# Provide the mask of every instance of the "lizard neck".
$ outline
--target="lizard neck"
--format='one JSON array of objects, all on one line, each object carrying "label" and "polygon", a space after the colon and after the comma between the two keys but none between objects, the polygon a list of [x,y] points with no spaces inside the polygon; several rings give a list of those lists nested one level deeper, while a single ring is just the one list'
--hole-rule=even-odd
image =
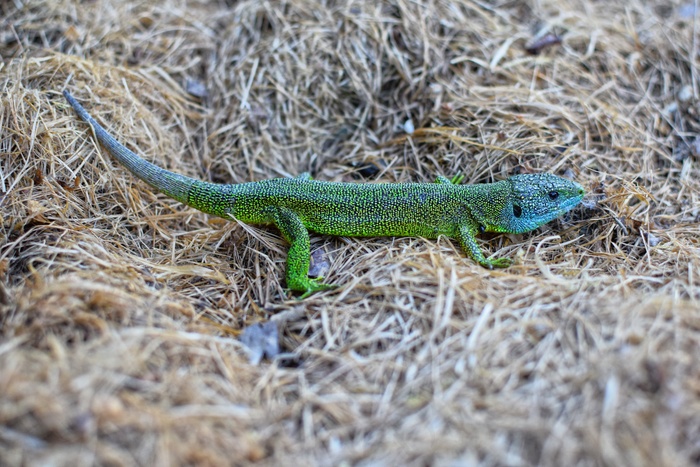
[{"label": "lizard neck", "polygon": [[464,200],[464,203],[473,218],[485,231],[498,232],[503,232],[507,230],[507,226],[503,225],[503,211],[507,204],[510,191],[508,184],[506,180],[487,184],[464,185],[460,186],[461,196]]}]

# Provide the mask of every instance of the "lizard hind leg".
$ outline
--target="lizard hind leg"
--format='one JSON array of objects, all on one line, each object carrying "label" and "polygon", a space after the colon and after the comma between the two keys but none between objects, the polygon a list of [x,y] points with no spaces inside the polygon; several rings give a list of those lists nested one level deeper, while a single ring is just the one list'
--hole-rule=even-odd
[{"label": "lizard hind leg", "polygon": [[304,298],[317,291],[333,289],[336,285],[320,283],[320,278],[312,279],[308,277],[310,262],[310,241],[308,231],[299,217],[289,208],[272,206],[267,209],[267,214],[271,220],[280,231],[285,239],[290,245],[288,253],[286,279],[288,288],[294,291],[303,292],[300,298]]}]

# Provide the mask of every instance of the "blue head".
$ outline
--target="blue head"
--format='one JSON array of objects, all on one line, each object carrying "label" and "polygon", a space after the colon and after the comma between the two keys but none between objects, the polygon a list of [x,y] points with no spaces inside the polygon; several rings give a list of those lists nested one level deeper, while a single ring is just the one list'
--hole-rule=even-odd
[{"label": "blue head", "polygon": [[569,211],[580,203],[585,194],[583,187],[578,183],[547,173],[529,174],[512,176],[504,182],[509,186],[505,200],[505,205],[499,214],[497,223],[490,230],[520,233],[531,231]]}]

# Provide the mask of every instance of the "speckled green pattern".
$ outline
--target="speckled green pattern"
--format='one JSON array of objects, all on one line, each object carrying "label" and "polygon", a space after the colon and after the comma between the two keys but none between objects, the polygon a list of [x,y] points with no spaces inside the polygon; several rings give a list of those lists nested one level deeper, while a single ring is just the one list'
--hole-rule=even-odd
[{"label": "speckled green pattern", "polygon": [[549,174],[517,175],[497,183],[474,185],[459,185],[439,176],[436,183],[369,184],[336,183],[312,180],[306,175],[292,179],[276,179],[232,185],[206,183],[164,170],[144,160],[120,144],[101,127],[70,94],[64,91],[65,97],[81,118],[92,126],[96,136],[109,152],[135,175],[160,191],[203,212],[252,224],[272,224],[278,227],[290,246],[287,262],[287,287],[308,294],[333,287],[308,278],[310,252],[308,231],[337,236],[419,236],[432,239],[442,235],[457,239],[468,254],[484,267],[505,267],[511,263],[507,258],[487,259],[477,245],[476,234],[483,232],[523,233],[534,229],[560,216],[581,202],[585,190],[577,183]]}]

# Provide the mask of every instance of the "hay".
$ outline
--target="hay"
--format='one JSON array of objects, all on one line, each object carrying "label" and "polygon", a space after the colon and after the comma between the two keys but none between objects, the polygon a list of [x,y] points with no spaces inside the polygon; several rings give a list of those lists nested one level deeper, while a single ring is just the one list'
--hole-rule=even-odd
[{"label": "hay", "polygon": [[[697,41],[692,3],[554,1],[533,3],[405,2],[373,6],[368,2],[175,2],[149,3],[38,1],[1,7],[0,213],[0,448],[4,464],[313,464],[655,465],[690,465],[700,461],[700,308],[698,226],[700,196]],[[320,249],[331,267],[327,279],[344,287],[297,302],[284,293],[285,244],[277,232],[213,219],[155,193],[109,159],[59,95],[66,86],[119,139],[163,167],[204,180],[232,183],[312,172],[316,178],[337,181],[433,181],[437,175],[466,174],[466,183],[490,182],[516,172],[549,171],[572,176],[591,192],[585,204],[567,217],[530,234],[485,237],[484,249],[517,259],[508,270],[488,271],[472,263],[449,239],[312,237],[312,249]],[[252,367],[236,338],[244,326],[269,319],[278,321],[284,358]]]}]

